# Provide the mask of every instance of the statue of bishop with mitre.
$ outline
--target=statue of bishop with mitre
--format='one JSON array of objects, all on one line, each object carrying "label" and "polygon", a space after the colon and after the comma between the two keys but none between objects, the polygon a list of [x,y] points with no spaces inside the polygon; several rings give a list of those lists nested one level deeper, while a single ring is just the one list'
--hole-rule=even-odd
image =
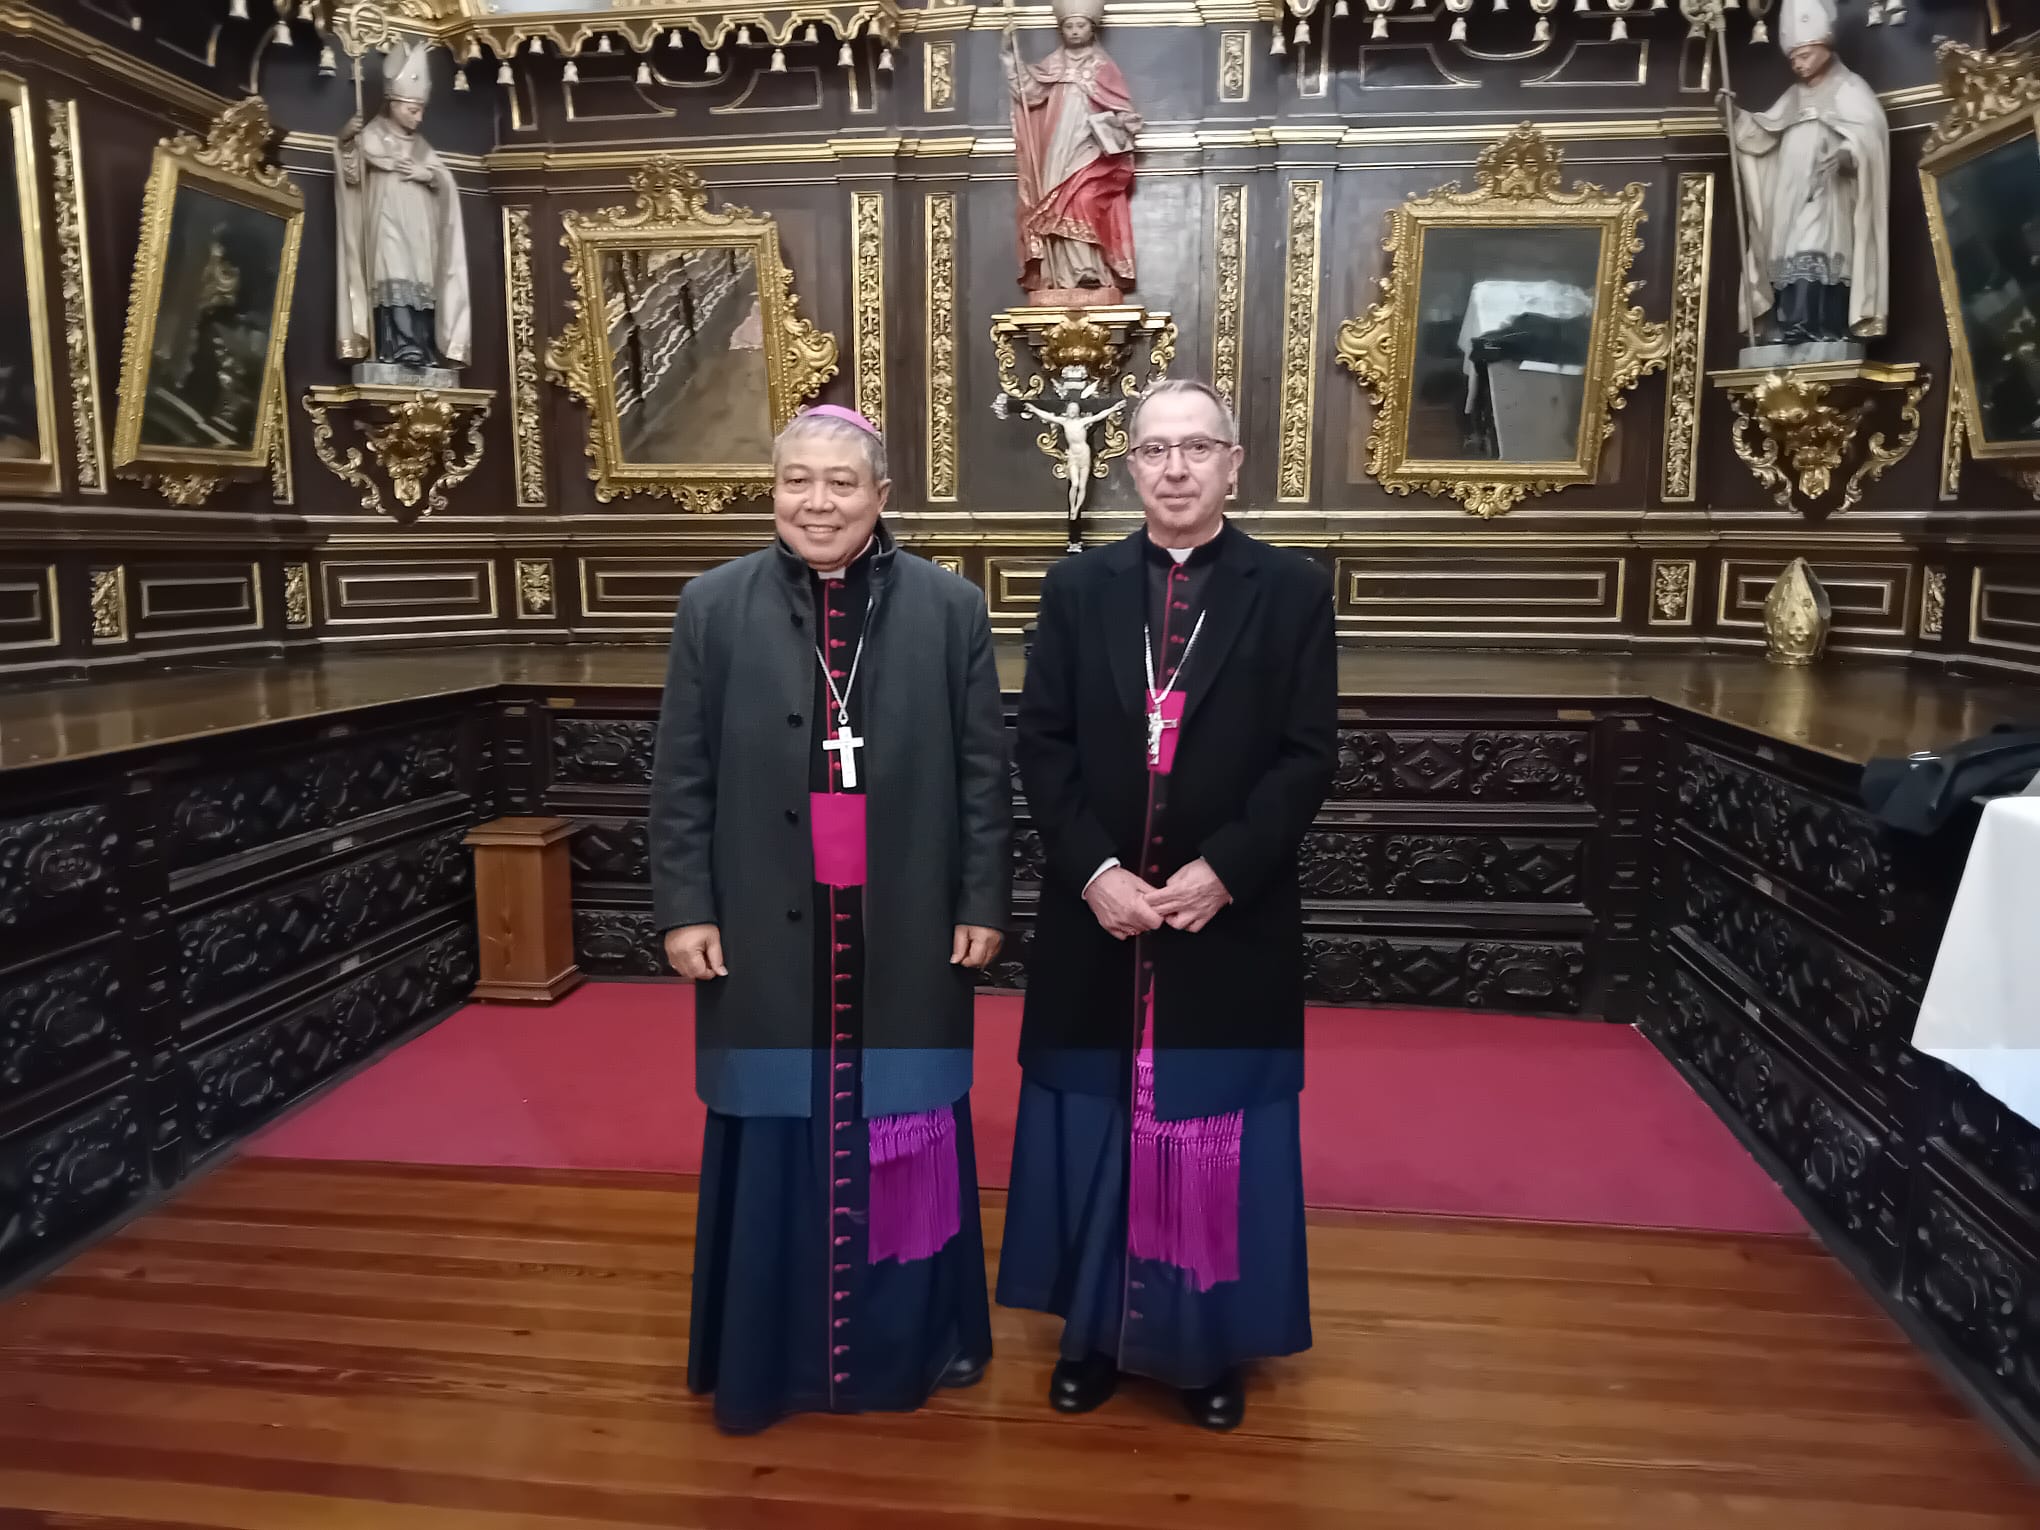
[{"label": "statue of bishop with mitre", "polygon": [[1840,342],[1884,335],[1888,312],[1889,135],[1886,115],[1874,91],[1834,53],[1836,12],[1834,0],[1783,0],[1778,39],[1796,79],[1767,113],[1731,112],[1735,159],[1746,192],[1748,273],[1743,293],[1745,328],[1766,317],[1774,340],[1786,344]]},{"label": "statue of bishop with mitre", "polygon": [[339,347],[342,357],[402,368],[408,374],[464,365],[470,357],[471,321],[467,265],[458,189],[446,164],[419,133],[431,89],[426,46],[395,44],[384,54],[384,109],[364,126],[357,114],[342,129],[335,146],[339,276],[337,282]]}]

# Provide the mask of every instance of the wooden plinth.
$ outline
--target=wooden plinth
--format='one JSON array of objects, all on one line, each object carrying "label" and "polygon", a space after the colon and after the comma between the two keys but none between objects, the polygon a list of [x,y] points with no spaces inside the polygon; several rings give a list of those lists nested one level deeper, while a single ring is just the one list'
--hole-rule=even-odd
[{"label": "wooden plinth", "polygon": [[477,826],[463,840],[475,852],[475,884],[481,975],[472,997],[496,1002],[551,1003],[576,987],[583,979],[574,959],[569,842],[576,826],[565,819],[546,817],[505,817]]}]

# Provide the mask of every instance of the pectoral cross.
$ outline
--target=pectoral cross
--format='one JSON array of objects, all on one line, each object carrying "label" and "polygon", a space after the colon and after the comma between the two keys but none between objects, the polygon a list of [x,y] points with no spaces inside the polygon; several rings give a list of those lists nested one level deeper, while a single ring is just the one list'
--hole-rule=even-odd
[{"label": "pectoral cross", "polygon": [[1171,717],[1165,717],[1157,704],[1150,712],[1148,720],[1148,758],[1150,766],[1160,766],[1162,745],[1166,729],[1178,727],[1178,719]]},{"label": "pectoral cross", "polygon": [[846,712],[839,715],[835,737],[823,741],[824,751],[836,752],[840,757],[842,773],[842,783],[845,788],[855,788],[857,784],[856,751],[864,745],[865,741],[851,730]]}]

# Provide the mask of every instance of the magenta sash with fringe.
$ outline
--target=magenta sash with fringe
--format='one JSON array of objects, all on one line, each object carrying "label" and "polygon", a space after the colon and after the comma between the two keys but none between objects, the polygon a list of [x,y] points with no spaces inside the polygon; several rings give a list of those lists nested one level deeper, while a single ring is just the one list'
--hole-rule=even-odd
[{"label": "magenta sash with fringe", "polygon": [[1154,1115],[1154,1061],[1151,1044],[1145,1044],[1136,1058],[1129,1199],[1129,1246],[1134,1257],[1162,1261],[1185,1271],[1196,1291],[1203,1292],[1220,1283],[1239,1279],[1239,1193],[1243,1112],[1177,1121],[1160,1121]]},{"label": "magenta sash with fringe", "polygon": [[960,1232],[961,1213],[958,1159],[953,1109],[946,1109],[876,1118],[869,1123],[869,1194],[868,1263],[876,1264],[890,1257],[904,1263],[931,1257]]}]

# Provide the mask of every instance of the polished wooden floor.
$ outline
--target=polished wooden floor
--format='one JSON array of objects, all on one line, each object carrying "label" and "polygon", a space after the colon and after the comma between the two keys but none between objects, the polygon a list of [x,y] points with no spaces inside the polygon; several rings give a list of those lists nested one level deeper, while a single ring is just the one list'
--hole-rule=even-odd
[{"label": "polished wooden floor", "polygon": [[1060,1419],[1042,1401],[1055,1328],[1033,1314],[996,1313],[998,1353],[986,1382],[912,1415],[796,1419],[746,1440],[721,1437],[684,1385],[693,1189],[682,1179],[248,1162],[212,1176],[0,1309],[0,1526],[544,1530],[605,1526],[824,1528],[1108,1526],[1121,1530],[1353,1525],[1378,1530],[1913,1530],[2030,1527],[2040,1522],[2040,1490],[1934,1378],[1886,1318],[1811,1241],[1349,1215],[1311,1230],[1316,1349],[1261,1375],[1241,1432],[1214,1438],[1180,1420],[1170,1395],[1135,1387],[1088,1419]]}]

